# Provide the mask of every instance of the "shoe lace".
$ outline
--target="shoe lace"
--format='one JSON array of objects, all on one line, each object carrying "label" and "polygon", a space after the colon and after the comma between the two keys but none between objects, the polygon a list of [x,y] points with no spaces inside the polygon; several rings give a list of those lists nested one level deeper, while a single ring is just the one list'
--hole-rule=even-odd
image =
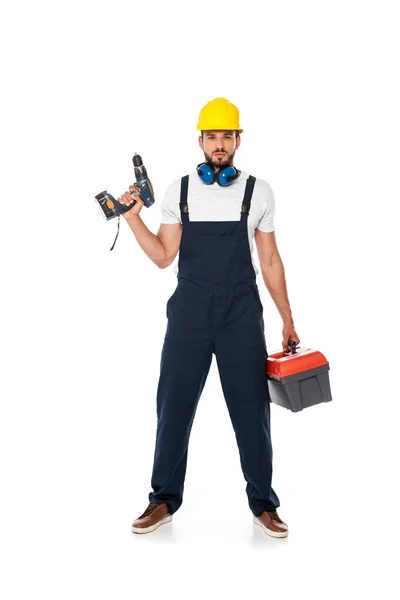
[{"label": "shoe lace", "polygon": [[147,516],[153,512],[158,506],[158,504],[156,503],[152,503],[150,502],[148,506],[141,516],[138,518],[143,518]]}]

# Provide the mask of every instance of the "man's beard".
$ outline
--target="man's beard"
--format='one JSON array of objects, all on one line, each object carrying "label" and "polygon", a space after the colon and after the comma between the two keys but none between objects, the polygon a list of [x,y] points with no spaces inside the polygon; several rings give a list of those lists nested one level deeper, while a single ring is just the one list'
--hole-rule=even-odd
[{"label": "man's beard", "polygon": [[205,151],[204,154],[207,161],[215,167],[224,167],[228,165],[232,165],[235,152],[229,155],[225,151],[225,155],[222,157],[216,157],[213,155],[208,155]]}]

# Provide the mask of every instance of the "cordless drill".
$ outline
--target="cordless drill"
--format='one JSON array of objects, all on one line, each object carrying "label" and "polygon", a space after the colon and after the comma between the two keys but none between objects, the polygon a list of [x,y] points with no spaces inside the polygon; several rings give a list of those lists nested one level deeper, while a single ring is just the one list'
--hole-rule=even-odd
[{"label": "cordless drill", "polygon": [[[134,167],[135,177],[136,177],[135,186],[136,190],[134,194],[140,197],[146,207],[150,207],[155,201],[153,188],[151,182],[148,177],[146,169],[143,164],[141,156],[135,153],[132,159]],[[113,250],[115,244],[119,233],[120,221],[120,215],[130,210],[138,201],[134,200],[128,205],[122,204],[115,199],[110,193],[105,190],[97,195],[95,197],[101,208],[106,219],[109,220],[117,216],[118,218],[118,230],[113,244],[110,250]]]},{"label": "cordless drill", "polygon": [[[153,188],[151,183],[148,177],[147,172],[142,160],[141,156],[135,153],[132,159],[136,178],[135,185],[136,190],[135,195],[138,195],[144,203],[145,207],[149,207],[155,202]],[[94,197],[99,203],[107,220],[109,220],[130,210],[137,202],[134,199],[130,205],[120,204],[111,194],[105,190]]]}]

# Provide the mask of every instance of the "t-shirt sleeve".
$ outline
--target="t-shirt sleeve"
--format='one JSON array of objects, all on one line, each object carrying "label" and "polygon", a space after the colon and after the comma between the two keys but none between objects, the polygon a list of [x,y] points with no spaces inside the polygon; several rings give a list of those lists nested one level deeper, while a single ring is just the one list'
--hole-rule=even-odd
[{"label": "t-shirt sleeve", "polygon": [[260,186],[259,197],[261,203],[262,209],[262,215],[258,224],[256,228],[263,232],[271,232],[275,231],[274,219],[275,213],[275,201],[273,192],[271,186],[266,182],[262,182],[262,186]]},{"label": "t-shirt sleeve", "polygon": [[171,183],[167,189],[164,196],[163,200],[161,204],[161,223],[170,224],[181,223],[179,204],[180,194],[180,179]]}]

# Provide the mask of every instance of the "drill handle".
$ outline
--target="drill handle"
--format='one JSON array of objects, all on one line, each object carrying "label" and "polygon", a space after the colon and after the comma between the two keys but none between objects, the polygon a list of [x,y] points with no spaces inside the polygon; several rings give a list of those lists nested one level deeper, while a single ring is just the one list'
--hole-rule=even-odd
[{"label": "drill handle", "polygon": [[135,182],[135,186],[138,191],[138,194],[144,203],[146,207],[150,207],[155,201],[153,187],[149,179],[145,178],[141,178]]}]

